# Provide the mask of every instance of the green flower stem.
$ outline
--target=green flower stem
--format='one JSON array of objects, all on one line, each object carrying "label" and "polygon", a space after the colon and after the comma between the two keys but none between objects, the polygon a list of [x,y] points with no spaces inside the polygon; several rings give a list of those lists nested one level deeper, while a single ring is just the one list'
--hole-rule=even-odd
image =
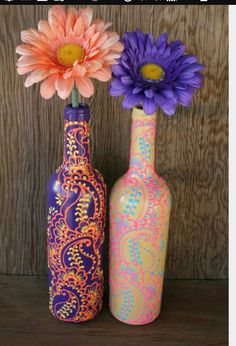
[{"label": "green flower stem", "polygon": [[79,106],[79,103],[78,90],[76,86],[77,85],[74,85],[72,91],[72,107],[75,108]]}]

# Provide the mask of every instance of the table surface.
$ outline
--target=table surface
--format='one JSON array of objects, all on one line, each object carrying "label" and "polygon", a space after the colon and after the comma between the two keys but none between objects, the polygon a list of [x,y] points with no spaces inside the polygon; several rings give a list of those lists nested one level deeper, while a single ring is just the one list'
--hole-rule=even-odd
[{"label": "table surface", "polygon": [[228,283],[224,280],[169,280],[165,281],[162,308],[159,318],[149,325],[141,326],[129,326],[118,321],[109,313],[107,293],[105,295],[103,309],[95,320],[81,324],[66,323],[54,319],[49,312],[48,307],[47,277],[23,276],[14,276],[0,275],[0,346],[25,346],[58,345],[69,346],[73,345],[80,346],[92,345],[131,346],[147,345],[166,346],[185,345],[189,346],[210,345],[228,345]]}]

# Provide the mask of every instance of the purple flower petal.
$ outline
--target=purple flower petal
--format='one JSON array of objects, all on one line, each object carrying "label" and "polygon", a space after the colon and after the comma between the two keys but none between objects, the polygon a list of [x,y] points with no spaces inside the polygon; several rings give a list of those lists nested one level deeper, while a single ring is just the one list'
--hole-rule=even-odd
[{"label": "purple flower petal", "polygon": [[[122,41],[125,48],[122,52],[117,65],[112,65],[113,80],[109,88],[111,96],[118,96],[125,95],[123,103],[123,107],[130,108],[142,102],[144,111],[148,114],[154,113],[159,106],[168,115],[174,115],[177,104],[181,104],[185,106],[189,105],[196,89],[202,87],[202,80],[203,76],[199,72],[205,67],[197,62],[197,58],[193,55],[189,55],[185,54],[185,45],[179,40],[169,43],[167,43],[167,33],[161,34],[155,43],[152,33],[145,34],[138,29],[133,32],[126,32],[123,37]],[[140,71],[141,66],[152,63],[164,68],[165,74],[164,79],[160,81],[144,79]]]},{"label": "purple flower petal", "polygon": [[163,89],[162,91],[161,89],[161,93],[164,97],[168,98],[172,98],[174,96],[174,92],[172,90],[168,89]]},{"label": "purple flower petal", "polygon": [[174,41],[172,41],[169,45],[172,50],[182,45],[183,45],[182,41],[178,40]]},{"label": "purple flower petal", "polygon": [[157,105],[161,105],[165,103],[166,101],[165,97],[159,94],[156,94],[154,98]]},{"label": "purple flower petal", "polygon": [[197,62],[197,57],[193,55],[186,55],[182,57],[181,56],[181,60],[180,58],[182,64],[185,63],[192,64],[196,62]]},{"label": "purple flower petal", "polygon": [[180,74],[180,76],[181,80],[189,79],[194,77],[194,73],[192,72],[187,71]]},{"label": "purple flower petal", "polygon": [[150,89],[148,89],[144,91],[145,96],[148,98],[153,98],[154,96],[154,92]]},{"label": "purple flower petal", "polygon": [[176,106],[175,107],[174,103],[169,100],[167,102],[162,105],[160,105],[160,107],[164,113],[170,116],[175,114],[175,110]]},{"label": "purple flower petal", "polygon": [[121,96],[126,94],[129,89],[129,86],[123,84],[117,79],[113,79],[111,83],[109,89],[109,93],[110,91],[111,96]]},{"label": "purple flower petal", "polygon": [[153,114],[156,110],[157,106],[154,100],[155,99],[151,99],[143,97],[142,100],[142,104],[144,112],[149,115]]},{"label": "purple flower petal", "polygon": [[178,98],[180,104],[183,104],[181,105],[188,107],[192,99],[192,97],[194,93],[195,89],[191,87],[188,87],[185,91],[181,90],[176,90],[176,94]]},{"label": "purple flower petal", "polygon": [[125,70],[122,68],[120,64],[114,64],[116,65],[112,65],[111,68],[112,72],[115,77],[125,76],[126,74]]},{"label": "purple flower petal", "polygon": [[149,54],[152,52],[152,49],[154,41],[153,36],[149,33],[147,37],[146,48],[146,53]]},{"label": "purple flower petal", "polygon": [[164,44],[162,43],[166,44],[168,36],[168,34],[166,33],[164,33],[160,35],[158,39],[156,44],[157,48],[158,48]]},{"label": "purple flower petal", "polygon": [[189,79],[182,79],[181,77],[181,82],[186,84],[187,85],[197,88],[200,88],[202,85],[202,75],[199,73],[195,73],[194,77]]},{"label": "purple flower petal", "polygon": [[123,83],[121,83],[120,79],[116,78],[111,81],[111,85],[113,88],[120,89],[124,87]]},{"label": "purple flower petal", "polygon": [[111,96],[121,96],[125,95],[126,91],[123,89],[115,89],[110,86],[109,89],[108,89]]},{"label": "purple flower petal", "polygon": [[140,92],[141,90],[142,92],[142,88],[138,87],[135,87],[132,91],[133,94],[136,94]]},{"label": "purple flower petal", "polygon": [[124,76],[121,77],[121,82],[126,85],[130,85],[134,84],[134,80],[128,75]]},{"label": "purple flower petal", "polygon": [[177,86],[176,84],[175,89],[186,90],[187,86],[185,84],[181,83],[177,84]]},{"label": "purple flower petal", "polygon": [[139,104],[141,100],[141,96],[139,94],[133,95],[135,94],[130,94],[126,95],[122,103],[122,106],[125,108],[130,109]]},{"label": "purple flower petal", "polygon": [[201,70],[205,68],[204,67],[202,64],[198,64],[196,63],[191,65],[187,67],[186,66],[186,70],[189,72],[196,72]]}]

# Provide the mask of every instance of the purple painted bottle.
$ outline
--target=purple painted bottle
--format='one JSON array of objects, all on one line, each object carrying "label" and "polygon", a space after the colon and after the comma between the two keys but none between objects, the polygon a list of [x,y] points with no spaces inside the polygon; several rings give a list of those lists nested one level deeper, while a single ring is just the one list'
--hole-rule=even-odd
[{"label": "purple painted bottle", "polygon": [[89,126],[90,113],[87,104],[81,104],[75,108],[70,105],[65,106],[64,135],[64,157],[63,164],[52,175],[48,184],[48,262],[49,284],[49,308],[54,317],[67,322],[83,322],[95,318],[101,309],[103,293],[103,267],[102,263],[106,202],[106,187],[100,173],[91,166],[90,159]]}]

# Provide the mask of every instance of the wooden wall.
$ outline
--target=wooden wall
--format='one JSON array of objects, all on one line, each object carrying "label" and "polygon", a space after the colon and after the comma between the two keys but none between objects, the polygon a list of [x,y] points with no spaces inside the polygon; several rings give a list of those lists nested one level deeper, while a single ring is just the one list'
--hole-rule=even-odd
[{"label": "wooden wall", "polygon": [[[227,278],[227,210],[228,196],[227,192],[228,118],[228,6],[128,6],[94,6],[95,16],[114,22],[113,29],[121,34],[139,27],[146,32],[151,31],[156,36],[165,31],[169,33],[170,40],[181,39],[187,45],[189,53],[197,54],[200,62],[206,66],[204,88],[197,92],[190,108],[179,107],[176,116],[169,118],[159,112],[157,121],[156,158],[156,169],[168,182],[173,197],[166,277],[172,278]],[[0,6],[0,158],[0,273],[19,274],[46,274],[46,185],[50,173],[60,165],[62,159],[63,109],[65,103],[56,96],[48,102],[40,98],[38,85],[27,89],[23,86],[24,78],[16,74],[15,65],[16,61],[15,46],[20,43],[20,31],[29,27],[35,27],[39,19],[47,18],[48,6]],[[109,188],[127,170],[129,157],[130,129],[130,112],[121,108],[120,99],[110,97],[107,93],[107,85],[100,83],[95,95],[88,102],[92,111],[92,143],[93,163],[103,174]]]}]

